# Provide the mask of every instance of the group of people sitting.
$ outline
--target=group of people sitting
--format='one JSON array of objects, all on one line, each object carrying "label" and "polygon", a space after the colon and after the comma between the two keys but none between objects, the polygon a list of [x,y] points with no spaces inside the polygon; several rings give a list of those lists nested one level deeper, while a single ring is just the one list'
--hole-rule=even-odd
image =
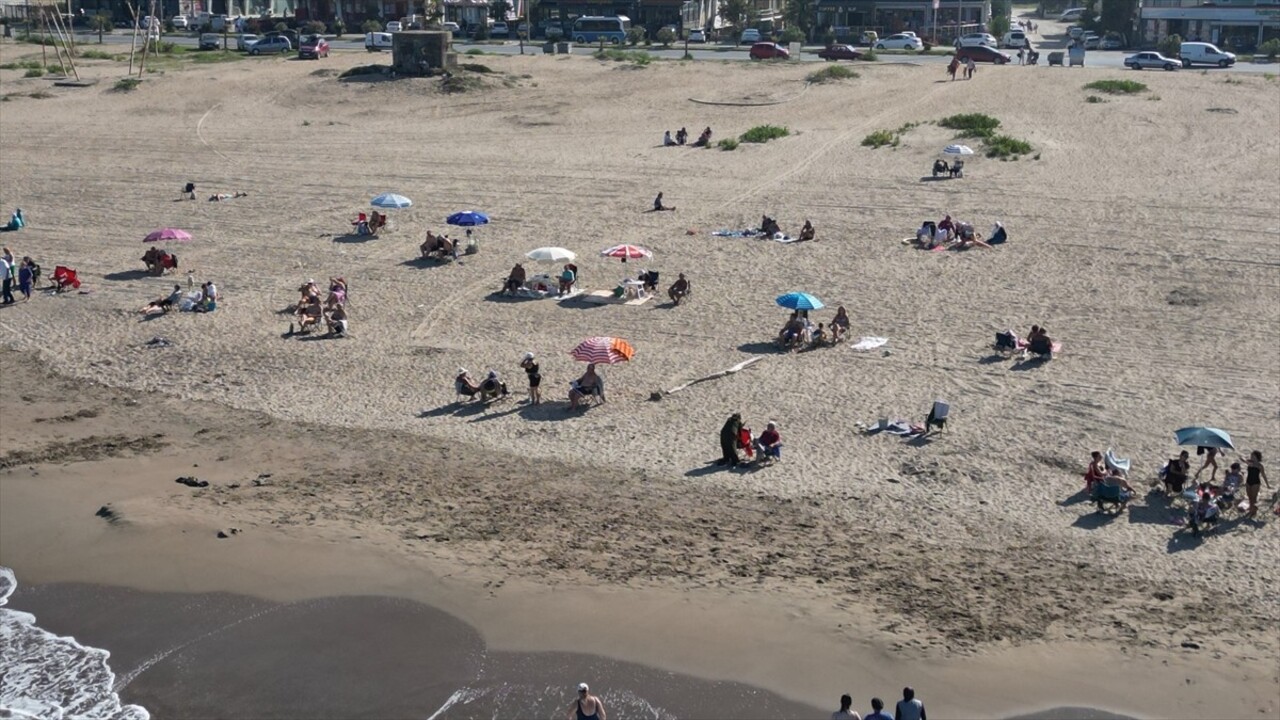
[{"label": "group of people sitting", "polygon": [[144,263],[148,273],[154,276],[159,276],[167,271],[177,269],[178,267],[178,259],[176,255],[160,249],[155,246],[151,246],[144,254],[141,259]]},{"label": "group of people sitting", "polygon": [[489,370],[484,380],[477,382],[465,368],[459,368],[458,373],[455,378],[455,390],[459,396],[463,396],[473,399],[478,399],[483,402],[500,397],[504,397],[509,394],[507,386],[500,378],[496,370]]},{"label": "group of people sitting", "polygon": [[963,178],[963,173],[964,163],[963,159],[957,158],[950,165],[945,159],[937,159],[933,164],[932,171],[932,175],[935,179],[941,175],[953,178]]},{"label": "group of people sitting", "polygon": [[[458,396],[484,402],[506,396],[510,393],[507,386],[496,370],[490,369],[483,380],[478,381],[464,368],[459,368],[454,380],[454,388]],[[583,407],[591,400],[601,403],[605,402],[604,379],[597,373],[595,363],[590,363],[587,367],[583,375],[571,383],[568,395],[569,409],[576,410]],[[540,387],[542,378],[536,356],[531,352],[526,352],[519,365],[527,374],[529,386],[529,404],[534,405],[541,403]]]},{"label": "group of people sitting", "polygon": [[816,348],[825,345],[833,345],[843,339],[848,332],[850,323],[846,308],[840,305],[829,327],[821,321],[815,326],[809,318],[809,311],[803,310],[793,311],[779,333],[777,341],[781,348],[793,351]]},{"label": "group of people sitting", "polygon": [[335,337],[345,337],[349,328],[349,323],[347,307],[348,287],[344,278],[335,277],[329,279],[328,295],[321,301],[321,291],[314,280],[310,279],[299,288],[300,298],[294,309],[295,321],[290,323],[289,334],[294,334],[296,322],[298,333],[309,334],[323,323],[327,324],[328,334]]},{"label": "group of people sitting", "polygon": [[387,226],[387,216],[376,211],[373,211],[370,216],[363,212],[359,213],[356,220],[352,221],[352,225],[358,236],[376,236],[381,229]]},{"label": "group of people sitting", "polygon": [[1020,352],[1024,361],[1033,355],[1044,359],[1051,359],[1054,351],[1055,341],[1048,335],[1046,327],[1039,325],[1032,325],[1026,338],[1020,338],[1013,329],[1007,330],[996,335],[995,348],[997,352],[1010,353]]},{"label": "group of people sitting", "polygon": [[443,261],[447,259],[457,259],[459,251],[456,241],[451,239],[446,235],[437,235],[428,230],[424,241],[420,246],[421,257]]},{"label": "group of people sitting", "polygon": [[21,208],[17,208],[11,216],[7,224],[3,229],[5,231],[16,231],[25,227],[25,220]]},{"label": "group of people sitting", "polygon": [[720,431],[720,443],[723,457],[717,461],[717,465],[735,468],[744,463],[738,454],[740,450],[746,455],[746,462],[756,461],[766,463],[781,459],[782,441],[777,423],[770,420],[758,438],[754,436],[751,429],[743,423],[741,414],[735,413],[726,422]]},{"label": "group of people sitting", "polygon": [[1008,235],[1002,224],[998,220],[994,225],[989,239],[985,240],[975,230],[971,223],[952,220],[951,215],[946,215],[941,221],[935,222],[931,220],[924,221],[916,233],[914,243],[920,249],[931,250],[936,248],[967,249],[975,246],[991,249],[993,245],[1008,241]]},{"label": "group of people sitting", "polygon": [[[766,214],[761,217],[760,233],[769,238],[779,238],[785,236],[777,221]],[[798,237],[796,241],[808,241],[816,239],[816,231],[810,220],[806,219]]]},{"label": "group of people sitting", "polygon": [[[669,130],[664,132],[663,143],[665,147],[686,145],[689,134],[683,126],[676,133],[673,140],[672,134]],[[709,145],[712,137],[712,131],[710,127],[707,127],[693,144],[694,147],[705,147]]]},{"label": "group of people sitting", "polygon": [[[185,294],[180,285],[175,284],[171,293],[165,297],[154,300],[141,308],[139,312],[145,317],[157,313],[166,314],[171,311],[175,310],[206,313],[215,311],[220,297],[219,291],[213,280],[202,283],[198,292],[194,291]],[[188,288],[194,284],[193,277],[188,275]]]}]

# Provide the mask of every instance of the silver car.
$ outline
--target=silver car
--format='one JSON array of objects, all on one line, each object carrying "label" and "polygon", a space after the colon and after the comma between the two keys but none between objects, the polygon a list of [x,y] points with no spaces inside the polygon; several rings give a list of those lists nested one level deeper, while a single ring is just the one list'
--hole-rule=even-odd
[{"label": "silver car", "polygon": [[1149,69],[1163,69],[1167,71],[1177,70],[1181,64],[1179,60],[1168,58],[1157,52],[1148,51],[1135,54],[1125,59],[1124,65],[1134,70]]},{"label": "silver car", "polygon": [[237,37],[237,50],[242,51],[247,51],[252,44],[260,39],[258,35],[254,34],[242,34]]}]

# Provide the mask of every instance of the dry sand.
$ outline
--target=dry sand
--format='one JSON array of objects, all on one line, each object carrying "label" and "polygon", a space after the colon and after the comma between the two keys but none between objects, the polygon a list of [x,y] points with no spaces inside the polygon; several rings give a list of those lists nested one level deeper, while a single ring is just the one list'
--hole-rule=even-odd
[{"label": "dry sand", "polygon": [[[959,712],[999,712],[973,682],[976,671],[1075,662],[1183,662],[1195,678],[1217,678],[1216,707],[1239,716],[1278,716],[1276,523],[1235,523],[1201,542],[1175,534],[1162,498],[1139,499],[1122,518],[1099,522],[1077,491],[1088,451],[1114,445],[1144,480],[1172,453],[1172,429],[1197,422],[1229,428],[1239,447],[1276,454],[1280,389],[1280,137],[1275,131],[1280,85],[1259,76],[1231,85],[1212,73],[1139,74],[1152,92],[1087,105],[1082,83],[1120,73],[983,67],[973,82],[940,82],[937,67],[859,65],[860,79],[804,89],[809,66],[662,62],[646,67],[544,56],[482,59],[499,73],[479,92],[442,96],[431,81],[343,83],[317,71],[366,61],[346,56],[315,64],[267,59],[151,76],[136,93],[56,89],[53,99],[17,98],[0,106],[0,198],[25,210],[32,228],[2,239],[18,254],[77,267],[93,292],[44,298],[0,312],[4,344],[64,376],[162,396],[166,414],[210,426],[188,442],[225,461],[257,457],[280,481],[267,493],[217,487],[188,496],[163,485],[132,511],[157,524],[181,511],[300,538],[326,537],[536,587],[588,587],[730,596],[734,610],[796,606],[793,624],[858,641],[931,678]],[[525,250],[551,243],[577,251],[588,288],[611,289],[622,270],[593,254],[619,241],[646,245],[665,280],[688,272],[697,294],[683,306],[591,307],[487,299]],[[964,182],[920,181],[951,132],[928,124],[909,130],[896,150],[860,147],[866,133],[969,111],[988,112],[1035,147],[1040,159],[971,161]],[[198,240],[177,249],[184,267],[218,283],[227,300],[212,316],[173,315],[140,323],[133,311],[173,280],[140,277],[141,236],[159,226],[186,227]],[[799,288],[851,309],[854,335],[889,336],[891,354],[859,354],[845,347],[784,357],[766,347],[784,317],[771,298]],[[794,698],[840,690],[793,671],[619,641],[612,655],[762,685]],[[334,274],[351,282],[353,340],[312,342],[282,337],[298,284]],[[708,472],[720,424],[732,412],[781,422],[788,457],[774,468],[745,474]],[[541,354],[547,404],[455,408],[450,380],[458,367],[501,370],[518,389],[518,358],[527,349]],[[611,402],[577,416],[564,411],[563,388],[581,369],[565,353],[584,336],[625,336],[638,348],[634,363],[605,370]],[[984,229],[1001,219],[1014,240],[996,251],[924,254],[898,244],[923,220],[946,212]],[[490,212],[479,254],[442,268],[413,262],[425,230],[467,207]],[[1142,714],[1204,716],[1173,672],[1163,686],[1120,683],[1098,695],[1053,698]],[[1067,352],[1044,367],[986,361],[994,331],[1045,323]],[[721,138],[767,122],[790,127],[792,137],[730,152],[658,148],[662,130],[711,126]],[[955,408],[946,433],[925,444],[859,435],[853,423],[888,415],[921,417],[936,396]],[[416,199],[390,232],[370,242],[335,242],[371,195],[389,189]],[[4,442],[34,449],[8,466],[85,458],[84,445],[53,445],[76,422],[4,428]],[[765,212],[793,232],[810,217],[821,239],[803,245],[711,238],[710,230],[750,226]],[[115,404],[101,410],[118,438],[97,454],[113,455],[125,441],[151,452],[136,420]],[[758,355],[766,358],[742,373],[651,402],[650,394]],[[15,401],[12,355],[5,355],[5,417],[32,412]],[[70,562],[65,573],[26,581],[105,580]],[[643,213],[659,189],[677,213]],[[704,105],[688,98],[728,102],[789,99],[771,106]],[[174,202],[185,181],[196,180],[201,201]],[[6,92],[40,86],[0,70]],[[527,649],[565,649],[529,629]],[[236,189],[250,197],[210,204],[202,197]],[[2,44],[0,60],[29,49]],[[232,407],[267,414],[249,422]],[[173,346],[145,347],[158,334]]]}]

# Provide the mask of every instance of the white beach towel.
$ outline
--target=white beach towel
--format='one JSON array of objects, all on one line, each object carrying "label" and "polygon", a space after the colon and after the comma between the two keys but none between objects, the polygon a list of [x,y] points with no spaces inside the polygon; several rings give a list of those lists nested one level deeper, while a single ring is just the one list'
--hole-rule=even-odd
[{"label": "white beach towel", "polygon": [[888,338],[875,337],[871,336],[864,336],[851,348],[856,351],[868,351],[882,346],[888,343]]}]

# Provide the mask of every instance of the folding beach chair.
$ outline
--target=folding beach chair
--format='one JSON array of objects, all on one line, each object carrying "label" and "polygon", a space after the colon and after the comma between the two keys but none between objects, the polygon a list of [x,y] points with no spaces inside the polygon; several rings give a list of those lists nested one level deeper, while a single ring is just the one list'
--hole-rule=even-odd
[{"label": "folding beach chair", "polygon": [[1021,349],[1019,337],[1011,330],[997,333],[995,337],[994,350],[999,353],[1010,355]]},{"label": "folding beach chair", "polygon": [[69,288],[74,289],[79,289],[81,284],[78,278],[76,270],[62,266],[56,266],[52,278],[58,292],[63,292]]},{"label": "folding beach chair", "polygon": [[944,428],[949,414],[949,404],[943,400],[936,400],[926,420],[925,428],[926,432],[935,425],[940,431]]}]

